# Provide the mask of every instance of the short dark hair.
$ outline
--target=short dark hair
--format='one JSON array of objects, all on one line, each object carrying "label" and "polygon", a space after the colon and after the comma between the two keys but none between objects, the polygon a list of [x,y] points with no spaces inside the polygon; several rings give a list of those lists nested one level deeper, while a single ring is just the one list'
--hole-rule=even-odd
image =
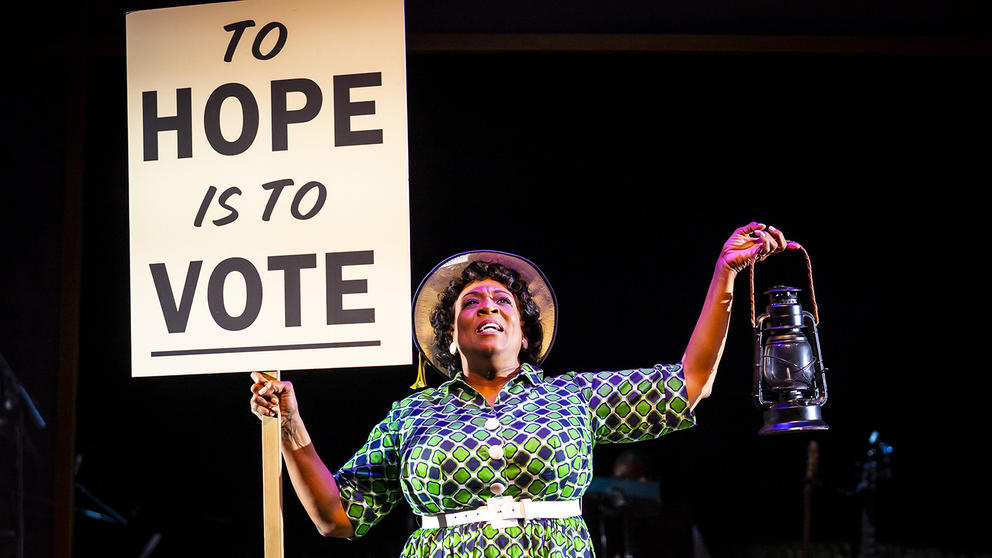
[{"label": "short dark hair", "polygon": [[517,299],[523,335],[528,341],[526,349],[522,348],[519,354],[520,363],[537,364],[543,341],[543,330],[540,320],[540,309],[529,293],[527,283],[516,270],[499,263],[476,261],[468,265],[459,277],[451,280],[447,288],[438,295],[439,300],[432,312],[430,321],[435,333],[432,349],[435,362],[446,369],[449,375],[453,376],[461,370],[461,358],[448,352],[453,339],[454,308],[457,298],[469,283],[492,279],[504,285]]}]

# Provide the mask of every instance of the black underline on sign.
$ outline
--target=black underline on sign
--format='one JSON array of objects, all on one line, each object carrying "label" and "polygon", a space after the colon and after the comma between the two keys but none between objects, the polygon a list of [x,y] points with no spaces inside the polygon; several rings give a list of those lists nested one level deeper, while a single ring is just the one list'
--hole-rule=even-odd
[{"label": "black underline on sign", "polygon": [[380,340],[372,340],[368,341],[357,341],[303,344],[255,346],[222,348],[187,349],[183,350],[152,351],[150,357],[178,356],[256,352],[295,350],[324,349],[380,346]]}]

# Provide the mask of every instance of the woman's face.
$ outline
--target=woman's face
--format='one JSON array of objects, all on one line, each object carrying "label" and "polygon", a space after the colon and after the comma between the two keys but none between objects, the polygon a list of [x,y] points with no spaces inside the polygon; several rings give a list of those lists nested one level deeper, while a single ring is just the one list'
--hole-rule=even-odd
[{"label": "woman's face", "polygon": [[518,361],[523,339],[520,313],[516,297],[500,282],[490,279],[485,279],[465,286],[455,303],[454,338],[458,348],[466,358],[510,359]]}]

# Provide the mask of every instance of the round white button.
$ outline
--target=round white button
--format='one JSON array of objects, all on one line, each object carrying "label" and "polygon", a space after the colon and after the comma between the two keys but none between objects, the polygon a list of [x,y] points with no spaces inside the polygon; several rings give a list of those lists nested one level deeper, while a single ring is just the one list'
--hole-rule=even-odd
[{"label": "round white button", "polygon": [[492,459],[501,459],[503,456],[503,449],[501,445],[496,444],[489,447],[488,450],[489,457]]},{"label": "round white button", "polygon": [[506,490],[506,486],[501,483],[498,482],[491,484],[490,489],[492,494],[497,495],[501,494]]},{"label": "round white button", "polygon": [[499,420],[495,417],[491,417],[486,420],[484,427],[489,430],[495,430],[499,428],[500,424]]}]

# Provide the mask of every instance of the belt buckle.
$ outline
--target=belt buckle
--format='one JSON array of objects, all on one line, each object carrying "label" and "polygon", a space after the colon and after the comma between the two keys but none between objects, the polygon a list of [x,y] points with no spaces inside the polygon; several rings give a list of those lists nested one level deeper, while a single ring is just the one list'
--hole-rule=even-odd
[{"label": "belt buckle", "polygon": [[520,522],[518,520],[523,518],[521,505],[509,496],[504,496],[500,497],[492,497],[487,500],[487,506],[490,525],[497,529],[504,529],[508,527],[519,526]]}]

